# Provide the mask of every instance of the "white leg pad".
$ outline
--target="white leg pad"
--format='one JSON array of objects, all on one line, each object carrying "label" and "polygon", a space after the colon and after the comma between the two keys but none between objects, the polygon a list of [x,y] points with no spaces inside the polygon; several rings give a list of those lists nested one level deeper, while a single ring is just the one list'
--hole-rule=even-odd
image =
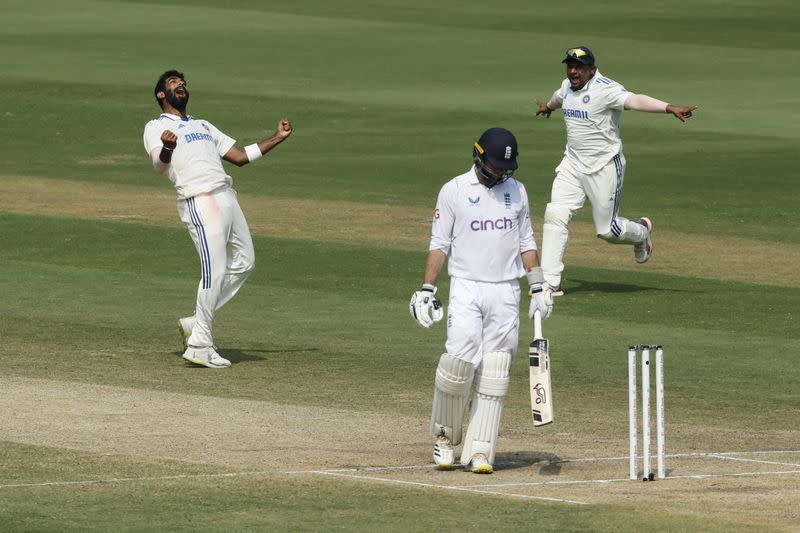
[{"label": "white leg pad", "polygon": [[464,413],[472,386],[475,372],[475,367],[470,363],[446,353],[441,356],[436,372],[434,398],[430,426],[430,435],[435,437],[441,435],[443,430],[446,437],[450,439],[452,446],[461,443],[462,436]]},{"label": "white leg pad", "polygon": [[496,445],[504,403],[504,399],[507,393],[509,384],[509,371],[511,364],[512,356],[511,352],[489,352],[484,355],[483,360],[477,371],[475,379],[475,398],[472,405],[471,415],[461,456],[461,463],[465,465],[469,464],[474,454],[481,453],[486,456],[490,464],[494,463]]},{"label": "white leg pad", "polygon": [[564,269],[563,259],[569,243],[568,225],[574,213],[571,209],[563,205],[549,203],[546,207],[542,232],[541,264],[545,280],[550,286],[559,287],[561,282],[561,275]]}]

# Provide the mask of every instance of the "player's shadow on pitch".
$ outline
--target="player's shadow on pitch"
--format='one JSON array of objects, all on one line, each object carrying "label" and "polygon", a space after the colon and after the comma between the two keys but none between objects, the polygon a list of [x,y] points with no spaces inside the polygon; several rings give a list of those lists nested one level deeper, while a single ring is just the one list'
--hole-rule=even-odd
[{"label": "player's shadow on pitch", "polygon": [[565,294],[598,292],[601,293],[627,293],[651,291],[666,292],[697,292],[684,290],[652,286],[646,286],[634,284],[596,281],[589,281],[577,279],[571,279],[569,285],[565,286]]},{"label": "player's shadow on pitch", "polygon": [[495,463],[497,470],[508,470],[524,468],[538,467],[540,475],[547,476],[555,476],[560,475],[562,460],[556,454],[544,452],[507,452],[496,454]]},{"label": "player's shadow on pitch", "polygon": [[[237,363],[251,361],[266,361],[269,355],[257,355],[260,354],[276,354],[299,353],[308,353],[319,352],[320,348],[313,347],[305,348],[273,349],[247,349],[229,348],[219,347],[218,352],[232,363]],[[179,357],[183,352],[175,352]]]},{"label": "player's shadow on pitch", "polygon": [[307,348],[270,349],[253,349],[221,348],[220,351],[226,355],[223,355],[233,363],[237,362],[254,361],[263,361],[267,360],[269,354],[307,353],[319,352],[321,348],[312,347]]}]

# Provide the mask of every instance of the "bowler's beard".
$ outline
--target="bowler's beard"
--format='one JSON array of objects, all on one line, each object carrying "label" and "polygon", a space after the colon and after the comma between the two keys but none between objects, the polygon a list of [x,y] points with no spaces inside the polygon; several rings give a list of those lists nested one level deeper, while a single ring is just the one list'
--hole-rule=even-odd
[{"label": "bowler's beard", "polygon": [[186,107],[188,103],[189,97],[189,93],[187,89],[184,90],[185,95],[181,96],[176,95],[173,90],[166,90],[166,99],[170,105],[178,111],[185,112]]}]

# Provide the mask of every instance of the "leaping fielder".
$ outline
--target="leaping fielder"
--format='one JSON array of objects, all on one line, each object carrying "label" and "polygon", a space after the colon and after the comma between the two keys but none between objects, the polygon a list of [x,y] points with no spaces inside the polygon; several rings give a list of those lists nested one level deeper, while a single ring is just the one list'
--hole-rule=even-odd
[{"label": "leaping fielder", "polygon": [[629,221],[618,214],[626,165],[619,129],[619,123],[623,109],[671,114],[684,123],[690,118],[697,107],[678,106],[664,102],[643,94],[634,94],[615,81],[602,75],[596,68],[594,54],[585,46],[568,49],[562,63],[566,63],[566,78],[547,103],[535,100],[538,105],[536,116],[543,115],[549,118],[553,110],[561,108],[567,131],[567,141],[564,156],[556,171],[550,202],[546,208],[543,225],[541,258],[546,290],[560,290],[564,254],[569,241],[568,224],[575,213],[583,206],[585,199],[589,197],[597,236],[611,243],[633,245],[635,262],[645,263],[653,253],[652,231],[654,226],[649,218],[643,217],[636,221]]},{"label": "leaping fielder", "polygon": [[212,323],[215,312],[236,294],[251,272],[255,263],[254,250],[249,228],[232,186],[232,179],[223,168],[221,158],[240,167],[259,158],[291,135],[292,127],[288,119],[281,119],[273,136],[241,149],[235,145],[235,140],[227,136],[206,120],[196,119],[186,113],[189,93],[183,73],[171,69],[161,75],[155,87],[154,95],[163,112],[158,118],[148,122],[144,131],[144,145],[156,171],[169,177],[178,193],[177,208],[181,220],[186,226],[200,256],[201,276],[198,288],[194,315],[179,319],[179,331],[185,346],[184,359],[192,363],[212,368],[227,368],[232,363],[217,353],[212,336]]},{"label": "leaping fielder", "polygon": [[517,166],[517,141],[510,131],[500,128],[491,128],[485,132],[473,147],[474,166],[467,172],[450,180],[441,188],[433,216],[432,231],[422,288],[411,296],[410,309],[412,316],[426,329],[443,317],[442,304],[435,297],[437,280],[446,259],[451,280],[447,324],[446,352],[440,357],[436,374],[430,433],[436,439],[433,454],[434,463],[441,469],[451,469],[455,461],[454,447],[462,442],[462,426],[466,404],[475,390],[471,413],[460,461],[476,473],[492,473],[500,420],[509,383],[509,369],[518,346],[520,288],[518,279],[525,274],[530,284],[530,317],[537,308],[545,319],[552,310],[552,294],[542,291],[543,278],[537,255],[537,246],[531,226],[527,193],[523,184],[511,177]]}]

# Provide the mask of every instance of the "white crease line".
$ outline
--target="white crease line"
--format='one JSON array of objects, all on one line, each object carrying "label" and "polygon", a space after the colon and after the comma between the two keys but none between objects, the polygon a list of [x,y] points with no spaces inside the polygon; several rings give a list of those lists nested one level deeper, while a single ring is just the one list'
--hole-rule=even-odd
[{"label": "white crease line", "polygon": [[597,484],[607,484],[629,480],[629,478],[618,478],[614,479],[605,479],[583,480],[553,480],[530,482],[516,482],[481,485],[469,485],[461,486],[464,488],[487,487],[493,487],[497,488],[502,487],[525,486],[561,485]]},{"label": "white crease line", "polygon": [[[154,481],[188,479],[217,478],[268,475],[275,473],[271,471],[247,471],[241,472],[210,474],[188,474],[164,476],[126,478],[115,478],[95,480],[57,481],[48,482],[0,484],[0,489],[12,488],[103,484],[142,481]],[[328,470],[323,471],[311,470],[283,472],[283,474],[333,474],[349,472],[390,471],[421,469],[433,469],[432,465],[408,465],[406,466],[386,466]],[[800,453],[800,450],[763,450],[761,451],[714,452],[697,452],[666,455],[673,458],[688,457],[712,457],[720,459],[737,459],[734,457],[718,457],[751,454],[759,454],[764,455],[775,454]],[[789,471],[739,473],[733,474],[706,474],[675,476],[670,476],[666,479],[691,478],[701,479],[711,477],[746,476],[777,474],[794,474],[800,471]],[[534,482],[528,484],[599,484],[617,482],[616,478],[607,480],[574,480]],[[629,456],[616,457],[579,458],[553,462],[549,464],[562,464],[572,462],[582,462],[627,460]],[[791,463],[776,463],[762,461],[768,464],[798,466]],[[501,464],[525,464],[524,460]],[[430,485],[441,488],[450,488],[445,486]],[[528,497],[523,495],[514,495],[518,497]],[[585,504],[587,502],[569,502]],[[452,490],[460,490],[453,486]],[[742,461],[749,461],[746,459],[738,459]],[[759,460],[750,460],[755,462]]]},{"label": "white crease line", "polygon": [[701,479],[727,477],[747,477],[758,476],[783,475],[800,474],[800,470],[789,470],[785,471],[768,471],[750,472],[734,473],[712,474],[679,475],[675,476],[668,476],[667,479]]},{"label": "white crease line", "polygon": [[[505,483],[486,485],[471,485],[463,486],[463,488],[482,487],[492,487],[496,488],[507,487],[520,487],[550,485],[567,485],[590,484],[606,484],[631,481],[628,478],[615,478],[617,479],[593,480],[565,480],[528,482]],[[661,481],[666,481],[676,479],[703,479],[727,477],[747,477],[758,476],[781,475],[800,474],[800,470],[790,470],[788,471],[767,471],[736,473],[696,474],[668,476]]]},{"label": "white crease line", "polygon": [[583,501],[519,494],[494,491],[479,490],[471,488],[456,486],[441,485],[426,483],[377,477],[373,476],[365,476],[326,471],[310,471],[305,473],[344,477],[360,480],[378,481],[388,483],[409,485],[421,487],[484,494],[533,500],[539,500],[582,505],[589,505],[589,502]]},{"label": "white crease line", "polygon": [[[496,466],[500,468],[523,465],[540,466],[587,462],[616,461],[628,461],[630,456],[576,458],[550,461],[543,457],[541,461],[532,462],[528,461],[500,461]],[[430,463],[425,465],[379,466],[316,470],[312,471],[302,470],[283,472],[287,474],[298,474],[322,471],[335,473],[360,472],[394,471],[413,470],[432,470],[436,467]],[[724,459],[728,457],[715,457],[719,456],[732,456],[744,454],[771,454],[800,453],[800,450],[778,450],[774,451],[750,451],[728,452],[695,452],[667,454],[666,458],[708,457]],[[800,466],[788,463],[789,466]]]},{"label": "white crease line", "polygon": [[[429,470],[436,468],[431,463],[426,465],[387,466],[358,467],[335,469],[325,469],[324,472],[338,473],[357,472],[395,471],[421,469]],[[316,473],[321,470],[300,470],[298,471],[292,471],[282,472],[285,474],[293,474]]]},{"label": "white crease line", "polygon": [[752,463],[767,464],[796,467],[800,468],[800,464],[795,463],[791,463],[771,461],[743,458],[724,455],[711,454],[711,456],[721,459],[733,461],[751,462]]},{"label": "white crease line", "polygon": [[37,487],[52,486],[83,485],[114,483],[144,481],[157,481],[168,480],[191,479],[214,478],[266,475],[272,473],[265,471],[250,471],[246,472],[241,472],[210,474],[190,474],[163,476],[122,478],[113,478],[97,480],[54,481],[52,482],[27,483],[0,484],[0,489],[9,488]]}]

